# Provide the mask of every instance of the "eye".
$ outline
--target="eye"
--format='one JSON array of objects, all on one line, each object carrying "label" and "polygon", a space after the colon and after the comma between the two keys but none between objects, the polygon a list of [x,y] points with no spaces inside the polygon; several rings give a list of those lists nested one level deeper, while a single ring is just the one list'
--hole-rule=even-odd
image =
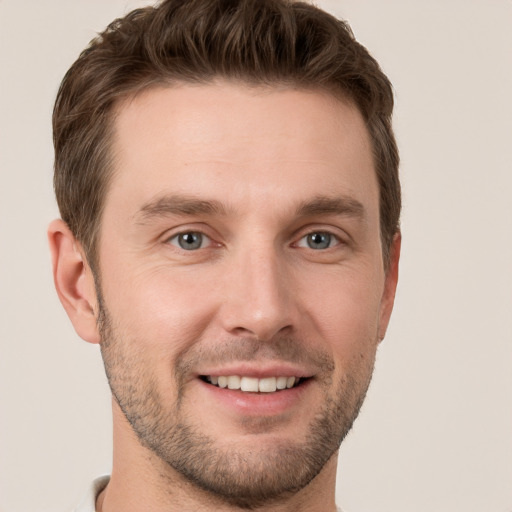
[{"label": "eye", "polygon": [[332,234],[327,232],[313,232],[301,238],[297,245],[300,247],[304,247],[315,250],[320,250],[327,249],[334,246],[339,244],[339,239]]},{"label": "eye", "polygon": [[211,241],[207,236],[200,232],[190,231],[191,232],[186,232],[175,235],[168,240],[169,243],[179,248],[187,251],[191,251],[203,248],[208,245]]}]

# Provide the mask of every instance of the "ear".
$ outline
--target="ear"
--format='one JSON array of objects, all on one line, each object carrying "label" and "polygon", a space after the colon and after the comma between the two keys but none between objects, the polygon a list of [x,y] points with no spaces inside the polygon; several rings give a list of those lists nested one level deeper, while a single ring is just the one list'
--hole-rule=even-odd
[{"label": "ear", "polygon": [[399,264],[401,245],[401,233],[399,231],[394,235],[390,249],[390,256],[389,265],[386,272],[383,295],[381,301],[380,310],[379,335],[380,342],[385,336],[393,308],[399,272]]},{"label": "ear", "polygon": [[99,343],[100,337],[97,325],[97,300],[92,272],[85,258],[83,250],[64,221],[57,219],[50,224],[48,230],[48,238],[52,259],[54,283],[58,296],[72,323],[78,335],[83,339],[91,343]]}]

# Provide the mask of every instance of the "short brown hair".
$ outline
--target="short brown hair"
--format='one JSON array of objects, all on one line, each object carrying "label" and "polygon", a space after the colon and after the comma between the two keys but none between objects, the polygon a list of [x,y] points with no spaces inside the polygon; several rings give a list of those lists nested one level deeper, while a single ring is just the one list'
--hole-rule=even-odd
[{"label": "short brown hair", "polygon": [[83,247],[93,271],[97,264],[96,243],[106,194],[113,170],[110,146],[115,107],[121,100],[151,86],[181,82],[208,83],[219,77],[256,85],[288,85],[300,88],[327,90],[354,103],[362,114],[372,141],[376,171],[380,189],[380,226],[384,260],[387,265],[392,240],[399,227],[401,196],[398,175],[399,156],[391,124],[393,97],[391,84],[373,57],[354,39],[350,26],[308,3],[286,0],[166,0],[157,6],[138,9],[113,22],[82,53],[64,77],[57,96],[53,116],[55,159],[54,187],[61,215]]}]

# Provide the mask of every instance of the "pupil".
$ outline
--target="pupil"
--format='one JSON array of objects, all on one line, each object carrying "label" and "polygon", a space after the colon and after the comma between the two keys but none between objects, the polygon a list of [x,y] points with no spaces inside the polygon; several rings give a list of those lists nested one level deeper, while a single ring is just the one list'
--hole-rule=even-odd
[{"label": "pupil", "polygon": [[180,235],[179,239],[179,243],[180,247],[186,250],[190,250],[200,248],[202,242],[202,238],[200,233],[191,232]]},{"label": "pupil", "polygon": [[309,246],[314,249],[324,249],[329,247],[331,238],[330,234],[326,233],[315,233],[308,236]]}]

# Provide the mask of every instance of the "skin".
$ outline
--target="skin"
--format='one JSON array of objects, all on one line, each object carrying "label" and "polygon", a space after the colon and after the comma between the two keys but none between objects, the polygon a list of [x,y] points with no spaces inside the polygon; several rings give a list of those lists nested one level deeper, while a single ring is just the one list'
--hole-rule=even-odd
[{"label": "skin", "polygon": [[[104,207],[99,243],[100,276],[96,284],[80,245],[60,219],[51,223],[49,234],[57,292],[79,335],[89,342],[100,343],[113,393],[114,459],[111,481],[97,502],[98,511],[238,510],[251,505],[269,511],[333,511],[337,449],[356,416],[371,378],[376,350],[388,326],[397,282],[400,236],[395,235],[389,267],[384,268],[379,229],[379,195],[368,134],[358,109],[323,92],[272,88],[252,88],[224,81],[208,85],[152,89],[123,102],[118,108],[114,143],[115,173]],[[332,442],[318,449],[322,460],[312,474],[292,490],[271,493],[268,500],[228,499],[191,481],[171,464],[173,449],[165,440],[176,435],[177,423],[184,423],[196,432],[207,436],[217,456],[227,455],[230,471],[251,483],[267,471],[291,475],[300,465],[292,456],[311,444],[311,432],[322,428],[317,418],[330,420]],[[266,374],[287,371],[309,377],[299,394],[254,395],[245,403],[242,392],[226,392],[203,382],[198,375]],[[181,249],[179,233],[201,233],[203,243],[196,250]],[[326,246],[312,244],[311,235],[331,241]],[[161,432],[162,439],[152,441],[146,431]],[[101,288],[103,308],[101,314],[95,287]],[[275,396],[291,396],[289,402]],[[138,410],[142,420],[133,420]]]}]

